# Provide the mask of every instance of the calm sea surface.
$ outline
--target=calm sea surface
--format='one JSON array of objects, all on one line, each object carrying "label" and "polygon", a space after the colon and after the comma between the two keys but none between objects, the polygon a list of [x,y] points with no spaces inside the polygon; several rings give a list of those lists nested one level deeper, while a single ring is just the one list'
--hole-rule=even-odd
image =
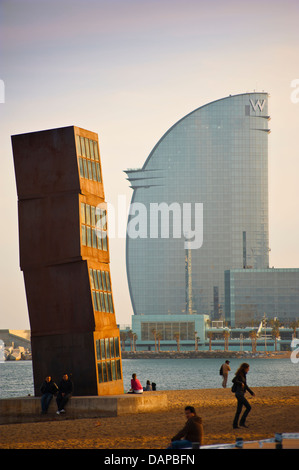
[{"label": "calm sea surface", "polygon": [[[183,389],[216,388],[221,387],[221,377],[218,372],[223,361],[219,359],[143,359],[136,360],[125,359],[123,365],[124,387],[126,392],[130,387],[130,381],[132,373],[136,373],[143,386],[147,380],[156,382],[158,390],[176,390]],[[249,359],[248,361],[250,365],[250,371],[247,377],[248,384],[253,387],[260,386],[299,386],[299,364],[294,364],[288,359]],[[0,398],[25,396],[29,394],[33,395],[32,361],[28,361],[0,362]],[[230,359],[231,371],[229,378],[229,383],[242,360],[238,359]],[[73,371],[73,377],[75,385],[75,371]],[[60,379],[55,377],[56,382]]]}]

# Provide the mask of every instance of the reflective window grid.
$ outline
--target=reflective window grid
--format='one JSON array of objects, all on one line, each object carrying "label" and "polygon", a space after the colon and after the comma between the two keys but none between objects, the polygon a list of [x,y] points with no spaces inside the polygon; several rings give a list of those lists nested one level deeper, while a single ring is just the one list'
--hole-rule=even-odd
[{"label": "reflective window grid", "polygon": [[81,202],[81,222],[82,244],[84,246],[91,247],[105,251],[107,251],[107,213],[105,209],[104,209]]},{"label": "reflective window grid", "polygon": [[102,182],[100,165],[99,156],[98,144],[97,142],[82,136],[76,135],[76,146],[79,163],[80,177],[84,178],[98,182]]},{"label": "reflective window grid", "polygon": [[110,313],[114,313],[113,301],[112,298],[111,288],[110,273],[107,271],[93,269],[89,269],[90,274],[90,278],[92,293],[94,308],[96,311]]},{"label": "reflective window grid", "polygon": [[115,380],[119,380],[122,378],[121,373],[120,355],[119,338],[115,337],[111,338],[108,338],[96,340],[96,349],[97,359],[98,375],[99,383],[107,382]]}]

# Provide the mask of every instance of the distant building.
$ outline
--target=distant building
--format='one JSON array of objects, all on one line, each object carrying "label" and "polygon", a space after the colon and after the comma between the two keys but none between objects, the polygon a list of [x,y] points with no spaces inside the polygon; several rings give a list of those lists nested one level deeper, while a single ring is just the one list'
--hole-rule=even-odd
[{"label": "distant building", "polygon": [[[177,315],[194,313],[209,315],[214,321],[223,318],[225,301],[224,274],[225,270],[250,266],[261,269],[269,267],[268,198],[268,136],[269,132],[268,93],[247,93],[217,100],[195,110],[180,120],[168,130],[155,146],[140,170],[126,170],[133,191],[132,202],[146,207],[147,213],[141,222],[145,228],[138,238],[127,237],[127,252],[126,257],[128,282],[134,315]],[[203,203],[203,243],[201,247],[191,249],[192,267],[186,277],[186,234],[181,231],[180,237],[173,233],[173,221],[178,222],[184,211],[184,204],[191,204],[190,230],[195,230],[195,203]],[[170,237],[164,237],[161,231],[161,220],[154,229],[159,234],[153,237],[150,216],[151,204],[161,204],[161,218],[169,217]],[[170,206],[178,202],[180,210],[172,211]],[[134,215],[129,215],[128,226],[133,223]]]},{"label": "distant building", "polygon": [[202,315],[180,315],[140,315],[132,316],[132,330],[137,336],[137,343],[139,349],[155,350],[155,343],[157,349],[159,342],[161,350],[177,350],[177,340],[179,340],[181,350],[187,349],[190,350],[190,345],[194,348],[197,341],[198,347],[203,345],[205,341],[205,323],[208,319],[208,316]]},{"label": "distant building", "polygon": [[[177,351],[179,342],[180,351],[206,351],[210,350],[215,352],[224,351],[226,346],[228,352],[253,352],[255,347],[257,353],[269,352],[280,351],[290,351],[292,339],[298,337],[299,325],[294,333],[294,327],[288,326],[279,326],[279,334],[275,339],[271,322],[267,320],[264,327],[262,322],[257,326],[235,327],[229,327],[221,322],[210,322],[207,316],[201,315],[171,315],[167,317],[159,315],[155,316],[132,316],[132,328],[120,325],[120,337],[123,351],[158,351]],[[173,337],[178,335],[178,341]]]},{"label": "distant building", "polygon": [[[127,230],[126,259],[128,283],[134,315],[132,323],[134,332],[138,330],[139,322],[146,324],[146,319],[152,317],[151,323],[168,321],[169,315],[188,317],[207,314],[212,321],[225,320],[229,326],[259,324],[265,312],[268,318],[276,317],[283,322],[290,322],[298,317],[299,294],[298,269],[269,269],[268,179],[268,140],[269,130],[268,94],[255,92],[231,96],[209,103],[193,111],[174,124],[157,143],[141,168],[125,170],[133,192]],[[203,245],[195,246],[196,226],[195,203],[203,204]],[[185,205],[191,205],[189,231],[177,233],[177,228],[184,225]],[[140,230],[132,236],[130,229],[135,224]],[[144,330],[139,330],[138,341],[145,335]],[[187,243],[193,230],[194,241]],[[151,215],[154,206],[156,218]],[[138,215],[138,225],[136,221],[136,210]]]},{"label": "distant building", "polygon": [[299,313],[299,269],[293,269],[239,269],[229,270],[225,272],[225,309],[226,319],[230,322],[231,326],[246,326],[259,323],[264,315],[270,319],[276,317],[286,325],[298,319]]}]

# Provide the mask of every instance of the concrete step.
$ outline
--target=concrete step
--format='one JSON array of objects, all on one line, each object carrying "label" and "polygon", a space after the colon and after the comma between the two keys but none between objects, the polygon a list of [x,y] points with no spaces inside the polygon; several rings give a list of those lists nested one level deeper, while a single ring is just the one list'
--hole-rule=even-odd
[{"label": "concrete step", "polygon": [[115,416],[130,414],[152,412],[167,410],[168,406],[167,394],[160,392],[145,392],[142,394],[128,394],[108,396],[89,396],[81,397],[75,396],[71,397],[66,406],[64,414],[56,415],[57,407],[55,396],[51,401],[47,415],[41,415],[41,406],[40,397],[9,398],[0,400],[0,424],[6,424],[30,422],[58,419],[68,419],[89,418]]}]

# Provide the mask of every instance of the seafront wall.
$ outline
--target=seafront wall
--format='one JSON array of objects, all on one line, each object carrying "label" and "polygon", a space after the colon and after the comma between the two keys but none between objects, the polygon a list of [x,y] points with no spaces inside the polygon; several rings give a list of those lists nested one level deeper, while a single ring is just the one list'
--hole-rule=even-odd
[{"label": "seafront wall", "polygon": [[236,358],[252,358],[250,357],[259,358],[289,358],[291,353],[289,351],[283,352],[259,352],[255,353],[247,352],[248,353],[237,351],[179,351],[163,351],[159,352],[151,351],[138,351],[134,352],[128,351],[122,351],[122,359],[181,359],[204,358],[217,358],[221,359]]}]

